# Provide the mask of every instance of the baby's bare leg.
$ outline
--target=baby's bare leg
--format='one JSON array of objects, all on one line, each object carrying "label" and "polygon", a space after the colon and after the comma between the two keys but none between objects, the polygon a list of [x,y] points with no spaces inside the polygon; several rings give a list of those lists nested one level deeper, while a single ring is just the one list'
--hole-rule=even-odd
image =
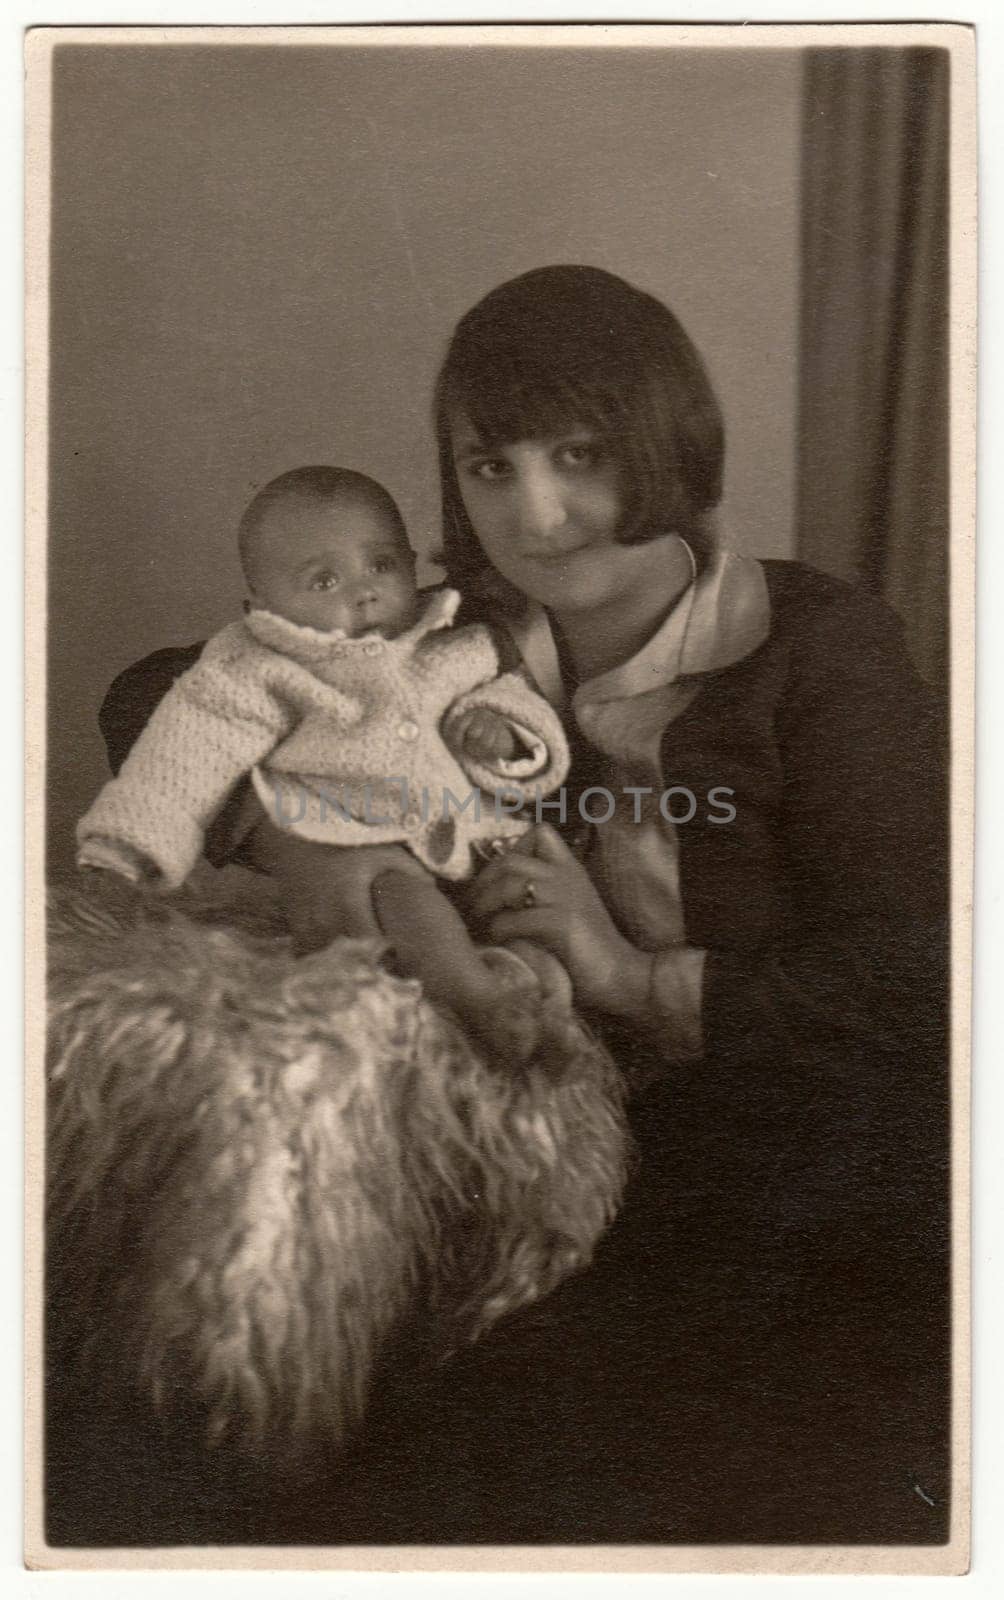
[{"label": "baby's bare leg", "polygon": [[425,879],[429,874],[401,844],[343,847],[303,839],[263,821],[255,835],[254,863],[273,877],[278,886],[291,929],[295,950],[300,956],[325,947],[338,937],[380,938],[382,933],[373,905],[372,886],[375,878],[390,868]]},{"label": "baby's bare leg", "polygon": [[255,860],[279,883],[297,954],[305,955],[329,945],[336,937],[384,937],[393,947],[400,971],[420,980],[429,999],[454,1011],[484,1045],[510,1059],[526,1059],[536,1047],[539,1035],[540,1002],[552,997],[555,987],[537,967],[534,948],[529,946],[523,961],[504,952],[475,946],[460,915],[446,898],[433,877],[403,845],[342,847],[304,840],[263,823]]},{"label": "baby's bare leg", "polygon": [[510,939],[505,948],[521,958],[536,974],[544,1000],[561,1009],[571,1011],[574,1001],[572,983],[564,964],[543,946],[524,939]]},{"label": "baby's bare leg", "polygon": [[374,881],[374,905],[382,931],[393,947],[400,971],[420,980],[428,999],[453,1011],[482,1042],[507,1059],[526,1060],[538,1043],[540,986],[533,970],[520,959],[495,949],[479,949],[472,940],[463,921],[432,876],[388,870]]}]

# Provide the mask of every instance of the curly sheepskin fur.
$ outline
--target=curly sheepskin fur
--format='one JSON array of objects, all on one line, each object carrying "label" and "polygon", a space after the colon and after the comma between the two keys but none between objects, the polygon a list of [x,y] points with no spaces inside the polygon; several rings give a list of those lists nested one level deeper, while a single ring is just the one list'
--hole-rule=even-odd
[{"label": "curly sheepskin fur", "polygon": [[346,941],[297,961],[274,916],[219,904],[194,888],[163,898],[94,874],[95,882],[54,893],[50,942],[50,1076],[48,1174],[50,1333],[76,1372],[132,1379],[161,1411],[194,1406],[204,1417],[208,1438],[293,1459],[344,1442],[363,1416],[376,1364],[389,1341],[411,1328],[442,1355],[585,1266],[620,1204],[628,1157],[619,1081],[609,1058],[582,1029],[564,1050],[509,1074],[482,1063],[454,1022],[430,1008],[414,983],[389,975],[374,944]]}]

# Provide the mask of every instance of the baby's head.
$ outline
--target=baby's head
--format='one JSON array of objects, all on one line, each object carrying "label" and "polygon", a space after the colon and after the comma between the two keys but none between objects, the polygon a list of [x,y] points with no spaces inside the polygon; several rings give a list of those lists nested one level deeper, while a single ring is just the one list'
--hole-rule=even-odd
[{"label": "baby's head", "polygon": [[343,630],[349,637],[373,631],[394,638],[414,622],[418,605],[414,559],[399,511],[388,493],[372,479],[347,469],[315,465],[290,471],[272,480],[254,498],[242,517],[239,532],[240,555],[252,605],[279,615],[296,624],[322,631]]}]

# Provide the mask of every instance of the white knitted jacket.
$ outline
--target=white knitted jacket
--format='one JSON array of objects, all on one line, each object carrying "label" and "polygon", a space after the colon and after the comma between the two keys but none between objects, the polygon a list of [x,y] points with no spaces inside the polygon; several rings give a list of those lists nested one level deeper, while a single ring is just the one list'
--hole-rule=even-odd
[{"label": "white knitted jacket", "polygon": [[[412,629],[389,641],[373,632],[356,638],[299,626],[269,612],[257,611],[221,630],[163,699],[116,778],[105,786],[78,826],[79,861],[137,876],[136,855],[153,864],[168,886],[179,886],[201,855],[206,829],[239,779],[250,772],[270,820],[302,837],[337,844],[404,842],[429,869],[451,880],[470,875],[473,843],[522,834],[528,824],[512,814],[517,794],[527,800],[560,786],[568,770],[568,751],[559,718],[516,672],[499,676],[499,658],[489,632],[481,625],[452,629],[460,596],[453,590],[437,591]],[[480,765],[462,748],[466,723],[482,707],[506,717],[526,753],[516,760]]]}]

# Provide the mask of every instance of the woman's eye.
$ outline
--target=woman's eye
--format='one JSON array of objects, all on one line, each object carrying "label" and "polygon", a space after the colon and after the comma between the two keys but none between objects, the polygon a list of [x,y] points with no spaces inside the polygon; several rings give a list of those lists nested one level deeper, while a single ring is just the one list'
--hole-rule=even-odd
[{"label": "woman's eye", "polygon": [[506,476],[510,470],[510,464],[502,459],[488,459],[475,464],[471,469],[473,475],[485,481],[494,482]]},{"label": "woman's eye", "polygon": [[311,590],[328,591],[336,589],[339,581],[336,574],[329,571],[322,571],[315,575],[310,584]]},{"label": "woman's eye", "polygon": [[564,445],[559,453],[564,465],[574,468],[591,467],[597,464],[600,456],[600,449],[598,445],[592,442],[584,442]]}]

